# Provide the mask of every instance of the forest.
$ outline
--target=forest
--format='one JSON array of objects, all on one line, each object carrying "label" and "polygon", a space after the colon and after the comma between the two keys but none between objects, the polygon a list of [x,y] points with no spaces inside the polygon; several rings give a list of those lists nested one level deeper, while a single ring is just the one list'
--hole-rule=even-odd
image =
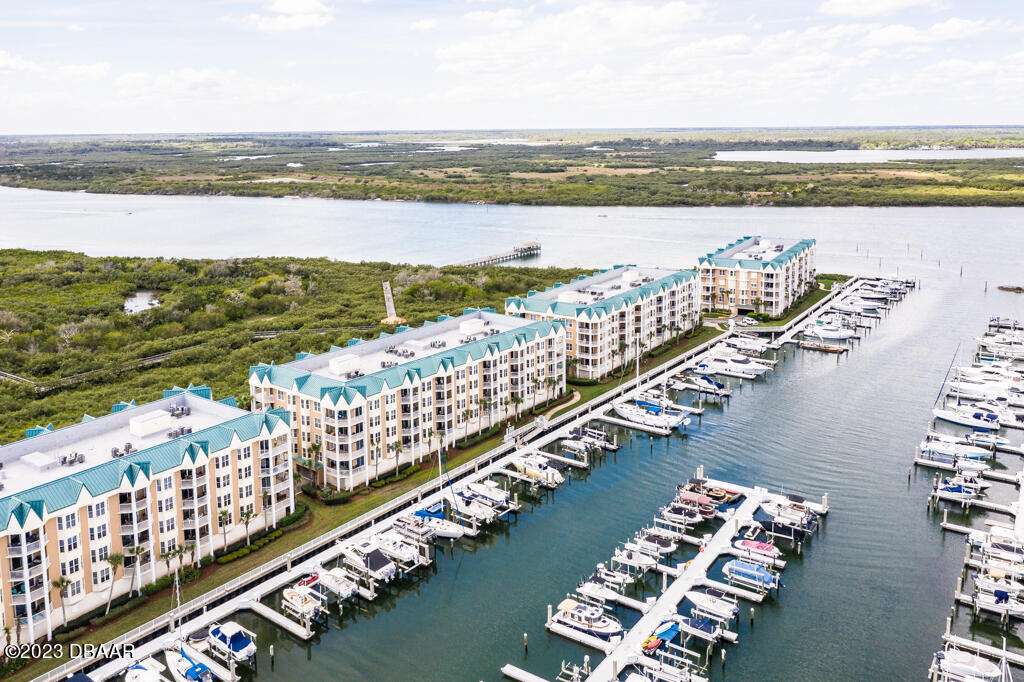
[{"label": "forest", "polygon": [[223,195],[539,205],[718,206],[754,205],[800,206],[1024,205],[1024,158],[942,160],[880,163],[810,164],[720,161],[713,157],[720,150],[799,150],[957,148],[1024,148],[1024,128],[869,128],[861,129],[748,129],[599,131],[486,131],[430,133],[328,133],[130,136],[0,137],[0,186],[108,193]]},{"label": "forest", "polygon": [[[79,421],[85,413],[100,417],[120,400],[143,402],[159,398],[163,389],[204,383],[212,387],[215,399],[234,395],[243,407],[248,407],[247,367],[260,362],[286,362],[302,351],[322,352],[353,337],[372,338],[392,329],[379,324],[385,313],[381,281],[392,281],[398,312],[414,326],[443,314],[459,314],[468,307],[502,307],[505,298],[584,274],[585,270],[494,266],[473,268],[361,262],[351,263],[309,258],[245,258],[221,260],[142,258],[100,258],[67,251],[0,250],[0,371],[17,378],[0,381],[0,443],[23,438],[25,428],[51,422],[58,427]],[[125,312],[125,298],[139,291],[153,292],[160,305],[134,313]]]}]

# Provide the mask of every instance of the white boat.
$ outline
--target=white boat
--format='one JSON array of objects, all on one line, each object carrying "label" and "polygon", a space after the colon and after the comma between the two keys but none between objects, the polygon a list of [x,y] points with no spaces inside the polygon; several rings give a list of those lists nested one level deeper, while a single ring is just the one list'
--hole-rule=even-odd
[{"label": "white boat", "polygon": [[498,512],[491,506],[485,503],[474,494],[466,490],[453,491],[449,488],[445,493],[446,497],[453,506],[457,514],[475,520],[480,523],[488,524],[498,519]]},{"label": "white boat", "polygon": [[213,682],[213,675],[209,668],[205,665],[189,658],[180,645],[173,648],[168,648],[164,653],[168,668],[175,682]]},{"label": "white boat", "polygon": [[647,553],[654,554],[670,554],[677,548],[677,543],[668,539],[652,533],[638,533],[634,539],[634,543],[641,549]]},{"label": "white boat", "polygon": [[967,459],[985,459],[991,456],[991,451],[977,446],[961,444],[958,438],[933,435],[920,443],[920,449],[923,454],[941,455],[948,458]]},{"label": "white boat", "polygon": [[947,409],[933,408],[932,412],[934,418],[980,430],[997,430],[1001,427],[997,416],[986,411],[961,407]]},{"label": "white boat", "polygon": [[1024,603],[1011,597],[1008,593],[1001,591],[991,593],[981,592],[976,593],[972,596],[972,600],[981,610],[1018,617],[1024,617]]},{"label": "white boat", "polygon": [[1004,399],[1018,405],[1024,401],[1024,393],[1021,392],[1021,388],[1015,385],[983,381],[974,381],[961,378],[953,378],[947,384],[948,397],[972,400],[977,399]]},{"label": "white boat", "polygon": [[598,576],[594,575],[580,582],[575,591],[581,596],[596,600],[603,602],[613,600],[619,596],[618,587],[615,583],[610,583]]},{"label": "white boat", "polygon": [[498,483],[492,480],[480,481],[467,484],[467,489],[493,504],[503,505],[509,503],[509,493],[500,487]]},{"label": "white boat", "polygon": [[770,368],[766,361],[754,358],[738,353],[727,348],[716,347],[709,358],[712,363],[725,361],[729,367],[742,371],[748,371],[759,375],[767,372]]},{"label": "white boat", "polygon": [[419,554],[415,546],[411,544],[399,533],[393,529],[376,535],[373,539],[377,547],[386,555],[392,559],[403,564],[412,564],[419,563]]},{"label": "white boat", "polygon": [[958,485],[973,490],[977,493],[989,488],[992,484],[988,481],[983,480],[971,473],[962,472],[958,471],[955,475],[946,479],[949,485]]},{"label": "white boat", "polygon": [[975,587],[980,591],[989,592],[993,593],[997,590],[1006,592],[1012,596],[1019,599],[1024,592],[1024,582],[1012,578],[1002,571],[997,569],[984,570],[975,577]]},{"label": "white boat", "polygon": [[969,407],[995,414],[1001,424],[1019,424],[1024,421],[1024,415],[1009,408],[1008,398],[1004,396],[989,398],[970,403]]},{"label": "white boat", "polygon": [[320,600],[312,596],[308,586],[296,585],[285,588],[282,593],[282,608],[291,613],[300,619],[316,620],[320,617],[322,612]]},{"label": "white boat", "polygon": [[454,522],[442,518],[432,517],[424,517],[422,521],[433,529],[437,537],[448,539],[459,539],[465,535],[464,527]]},{"label": "white boat", "polygon": [[656,559],[647,553],[637,550],[623,548],[615,551],[614,558],[617,563],[628,566],[643,571],[652,570],[657,563]]},{"label": "white boat", "polygon": [[226,660],[230,658],[236,661],[247,661],[256,654],[257,648],[255,643],[256,635],[251,631],[243,627],[235,621],[226,621],[224,624],[212,623],[209,628],[208,641],[211,652],[215,652]]},{"label": "white boat", "polygon": [[703,517],[699,512],[697,508],[693,506],[680,504],[672,504],[662,507],[659,511],[661,517],[671,522],[685,526],[696,524],[703,521]]},{"label": "white boat", "polygon": [[576,454],[588,454],[593,447],[591,443],[581,439],[569,438],[571,439],[564,439],[559,442],[559,446],[563,449]]},{"label": "white boat", "polygon": [[618,586],[630,584],[634,581],[634,577],[630,574],[609,569],[603,562],[596,565],[595,575],[607,583]]},{"label": "white boat", "polygon": [[939,499],[954,502],[962,502],[974,499],[978,494],[976,490],[960,485],[951,484],[949,479],[944,479],[941,483],[933,487],[933,494]]},{"label": "white boat", "polygon": [[367,540],[348,542],[342,546],[342,554],[346,563],[360,573],[364,573],[376,580],[387,582],[394,578],[397,573],[397,568],[381,551],[375,544]]},{"label": "white boat", "polygon": [[727,339],[723,342],[728,346],[737,350],[760,355],[764,353],[768,350],[768,343],[764,341],[744,336],[734,336]]},{"label": "white boat", "polygon": [[404,536],[416,542],[423,544],[427,544],[431,543],[436,539],[437,535],[436,531],[418,517],[414,515],[399,516],[395,518],[393,528]]},{"label": "white boat", "polygon": [[987,351],[998,357],[1002,357],[1016,359],[1024,359],[1024,338],[1016,334],[1009,334],[1003,333],[978,339],[979,346],[982,350]]},{"label": "white boat", "polygon": [[746,538],[737,540],[733,544],[734,548],[753,558],[760,556],[769,559],[777,559],[781,557],[782,553],[780,549],[773,544],[751,539]]},{"label": "white boat", "polygon": [[716,374],[715,370],[708,362],[702,362],[691,369],[696,374],[700,376],[710,376]]},{"label": "white boat", "polygon": [[340,600],[348,599],[354,596],[357,592],[358,588],[357,584],[352,578],[349,573],[340,567],[336,567],[329,570],[319,567],[319,580],[320,584],[330,591],[337,595]]},{"label": "white boat", "polygon": [[646,390],[636,394],[635,402],[642,407],[656,407],[666,411],[676,411],[688,413],[692,413],[697,411],[693,408],[675,403],[663,393],[655,390]]},{"label": "white boat", "polygon": [[561,472],[550,466],[547,459],[540,455],[534,454],[520,454],[511,458],[510,463],[518,472],[547,485],[559,485],[564,483],[564,477]]},{"label": "white boat", "polygon": [[619,417],[631,422],[647,426],[665,429],[673,429],[682,424],[685,416],[680,412],[671,412],[658,408],[646,408],[630,402],[617,401],[612,404],[613,409]]},{"label": "white boat", "polygon": [[954,679],[960,679],[969,681],[996,680],[1001,676],[1002,670],[1000,666],[991,661],[973,653],[953,648],[949,648],[936,654],[935,656],[940,670],[945,673],[958,676]]},{"label": "white boat", "polygon": [[852,337],[856,334],[853,330],[830,324],[812,324],[805,325],[803,332],[804,335],[822,339],[835,340],[844,340]]},{"label": "white boat", "polygon": [[552,621],[576,630],[602,639],[606,639],[622,633],[623,629],[620,622],[608,615],[599,607],[580,603],[572,599],[565,599],[558,605],[556,613],[552,617]]},{"label": "white boat", "polygon": [[125,671],[125,682],[168,682],[161,674],[165,667],[150,657],[136,663]]},{"label": "white boat", "polygon": [[735,601],[729,599],[725,592],[715,589],[708,589],[704,591],[689,591],[684,596],[699,610],[726,620],[730,620],[738,615],[738,607]]}]

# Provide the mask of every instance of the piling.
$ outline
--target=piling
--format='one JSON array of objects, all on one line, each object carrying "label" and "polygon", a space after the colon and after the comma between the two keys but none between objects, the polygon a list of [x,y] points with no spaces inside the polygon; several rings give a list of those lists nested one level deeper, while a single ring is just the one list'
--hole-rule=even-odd
[{"label": "piling", "polygon": [[750,609],[750,624],[752,628],[754,623],[755,610],[752,606]]},{"label": "piling", "polygon": [[523,632],[523,637],[524,653],[528,651],[528,637],[527,633]]},{"label": "piling", "polygon": [[547,619],[546,624],[550,625],[552,618],[552,608],[551,604],[547,604]]}]

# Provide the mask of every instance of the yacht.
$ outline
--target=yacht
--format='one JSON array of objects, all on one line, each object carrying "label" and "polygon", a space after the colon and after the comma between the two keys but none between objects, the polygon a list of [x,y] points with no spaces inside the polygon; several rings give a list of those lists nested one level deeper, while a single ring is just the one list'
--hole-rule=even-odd
[{"label": "yacht", "polygon": [[1014,359],[1024,359],[1024,337],[1017,334],[1008,334],[1003,333],[979,338],[978,342],[981,349],[999,357],[1004,357]]},{"label": "yacht", "polygon": [[975,586],[979,591],[990,592],[994,593],[997,589],[1008,593],[1012,596],[1019,599],[1024,593],[1024,582],[1010,577],[1004,572],[1000,570],[991,568],[978,573],[975,578]]},{"label": "yacht", "polygon": [[444,502],[438,502],[428,507],[414,512],[413,516],[417,518],[430,527],[435,533],[437,537],[452,539],[458,539],[465,535],[464,527],[459,524],[444,519]]},{"label": "yacht", "polygon": [[765,353],[768,349],[768,343],[759,339],[743,336],[734,336],[724,340],[725,345],[738,351],[752,353],[759,355]]},{"label": "yacht", "polygon": [[659,408],[666,411],[692,413],[698,411],[691,407],[674,403],[662,392],[651,389],[638,393],[635,400],[636,404],[642,407],[649,408]]},{"label": "yacht", "polygon": [[437,535],[436,531],[429,525],[419,518],[413,515],[406,515],[395,518],[393,528],[406,537],[416,542],[424,544],[428,544],[432,542],[436,539]]},{"label": "yacht", "polygon": [[174,647],[167,649],[164,653],[168,668],[175,682],[213,682],[213,674],[207,666],[191,659],[179,644]]},{"label": "yacht", "polygon": [[124,676],[125,682],[168,682],[161,674],[164,669],[164,667],[152,658],[147,658],[133,665],[126,671]]},{"label": "yacht", "polygon": [[664,410],[663,408],[624,401],[617,401],[612,404],[613,409],[619,417],[627,421],[647,426],[665,429],[673,429],[683,423],[685,416],[681,411]]},{"label": "yacht", "polygon": [[950,408],[932,408],[933,416],[937,419],[973,428],[977,430],[998,430],[1000,426],[998,417],[994,414],[985,410],[959,406]]},{"label": "yacht", "polygon": [[552,617],[552,621],[584,633],[603,639],[608,639],[613,636],[622,634],[623,629],[619,621],[608,615],[599,607],[580,603],[572,599],[565,599],[558,605],[556,613]]},{"label": "yacht", "polygon": [[920,443],[921,454],[941,455],[948,458],[982,460],[991,456],[991,451],[974,445],[967,445],[959,443],[957,438],[935,434]]},{"label": "yacht", "polygon": [[223,623],[210,623],[207,642],[211,652],[215,652],[221,657],[225,659],[229,658],[237,662],[248,661],[256,654],[257,648],[255,643],[256,635],[251,631],[243,627],[235,621],[227,621]]},{"label": "yacht", "polygon": [[564,477],[560,471],[550,466],[547,459],[537,454],[520,454],[511,458],[510,462],[517,471],[543,484],[554,486],[564,483]]},{"label": "yacht", "polygon": [[375,580],[387,582],[396,576],[397,570],[394,564],[381,551],[376,545],[367,540],[349,542],[342,546],[342,553],[345,562],[360,573],[365,573]]},{"label": "yacht", "polygon": [[949,479],[943,479],[940,484],[933,486],[933,490],[936,497],[943,500],[955,502],[961,502],[973,499],[978,495],[976,490],[960,485],[952,484]]},{"label": "yacht", "polygon": [[1024,616],[1024,603],[1016,599],[1012,598],[1010,594],[1001,590],[991,593],[981,592],[973,594],[973,601],[980,609],[1008,615],[1020,618]]},{"label": "yacht", "polygon": [[597,563],[594,575],[602,580],[606,583],[616,586],[623,586],[634,582],[634,577],[630,574],[609,569],[604,563]]},{"label": "yacht", "polygon": [[852,330],[835,325],[819,323],[815,324],[812,323],[805,326],[802,333],[807,336],[823,339],[834,340],[844,340],[853,337],[856,333]]},{"label": "yacht", "polygon": [[474,519],[479,523],[489,524],[495,521],[498,517],[498,513],[494,508],[478,498],[475,494],[465,490],[458,490],[454,491],[450,489],[445,492],[447,498],[452,504],[457,513],[462,516]]}]

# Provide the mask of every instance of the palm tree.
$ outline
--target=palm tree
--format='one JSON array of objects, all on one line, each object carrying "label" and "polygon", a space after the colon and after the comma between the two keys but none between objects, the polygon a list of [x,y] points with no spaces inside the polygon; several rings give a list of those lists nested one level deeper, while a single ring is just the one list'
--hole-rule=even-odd
[{"label": "palm tree", "polygon": [[[66,629],[68,621],[66,612],[65,595],[66,597],[65,590],[73,583],[66,576],[62,575],[57,579],[53,580],[51,583],[52,588],[55,589],[61,598],[61,604],[63,619],[63,624]],[[5,628],[7,633],[8,645],[10,641],[10,635],[9,628]]]},{"label": "palm tree", "polygon": [[167,568],[167,575],[171,575],[171,562],[175,555],[173,548],[165,552],[160,555],[160,560],[165,561]]},{"label": "palm tree", "polygon": [[244,524],[246,537],[246,544],[248,547],[250,543],[249,534],[249,525],[256,515],[251,509],[245,508],[240,514],[240,521]]},{"label": "palm tree", "polygon": [[578,365],[579,359],[575,357],[571,357],[566,360],[566,368],[567,374],[575,376],[575,374],[572,370]]},{"label": "palm tree", "polygon": [[396,459],[396,466],[395,470],[397,474],[397,471],[400,463],[400,459],[403,448],[401,440],[396,440],[392,445],[392,449],[395,453]]},{"label": "palm tree", "polygon": [[139,571],[138,566],[143,560],[143,555],[146,555],[147,549],[141,545],[133,545],[127,549],[127,555],[133,558],[133,564],[134,570],[132,570],[131,583],[130,588],[128,593],[131,594],[135,587],[136,576]]},{"label": "palm tree", "polygon": [[196,565],[195,555],[197,548],[196,543],[190,543],[184,546],[184,552],[188,553],[190,557],[190,565]]},{"label": "palm tree", "polygon": [[515,407],[516,421],[518,421],[520,417],[520,405],[524,402],[522,397],[517,394],[511,396],[511,401]]},{"label": "palm tree", "polygon": [[267,515],[270,509],[271,493],[267,490],[262,490],[262,501],[264,516],[264,523],[266,528],[268,522]]},{"label": "palm tree", "polygon": [[432,427],[428,427],[424,429],[423,434],[425,435],[427,442],[427,446],[428,454],[432,447],[432,442],[434,431]]},{"label": "palm tree", "polygon": [[447,431],[445,427],[441,426],[438,430],[439,435],[441,442],[440,449],[443,450],[446,446],[446,439]]},{"label": "palm tree", "polygon": [[231,519],[231,515],[230,511],[226,509],[222,509],[219,513],[219,522],[221,527],[223,540],[223,549],[226,550],[227,546],[227,529]]},{"label": "palm tree", "polygon": [[111,582],[108,597],[108,601],[105,613],[105,615],[109,614],[112,600],[113,589],[117,578],[116,574],[118,568],[122,566],[124,562],[124,555],[120,553],[110,553],[104,560],[111,568]]},{"label": "palm tree", "polygon": [[472,409],[466,408],[461,413],[465,423],[464,438],[468,438],[469,422],[470,418],[473,414]]},{"label": "palm tree", "polygon": [[487,397],[482,397],[479,402],[481,409],[487,411],[488,417],[488,428],[491,428],[493,420],[493,414],[490,410],[491,404],[491,400]]}]

